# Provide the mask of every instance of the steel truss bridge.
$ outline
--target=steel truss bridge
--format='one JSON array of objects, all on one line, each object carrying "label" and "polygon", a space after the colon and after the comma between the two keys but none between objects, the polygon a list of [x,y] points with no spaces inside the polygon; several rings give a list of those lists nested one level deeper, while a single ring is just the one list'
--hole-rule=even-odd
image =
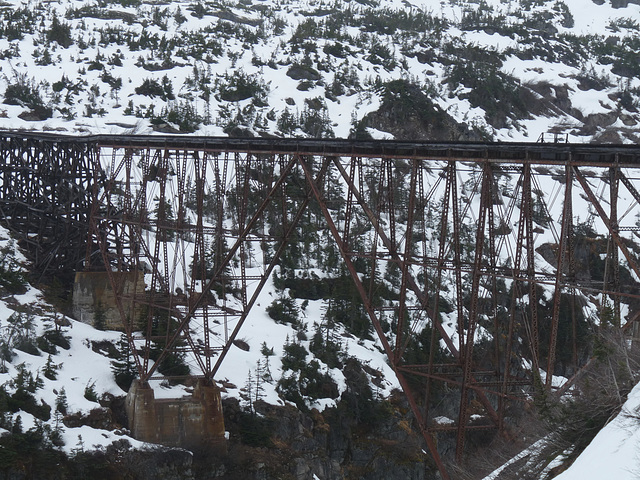
[{"label": "steel truss bridge", "polygon": [[[357,293],[354,311],[368,319],[371,331],[396,374],[430,452],[444,479],[449,478],[436,442],[437,435],[455,435],[458,460],[464,454],[466,433],[475,429],[504,429],[508,401],[529,396],[537,388],[554,389],[551,372],[576,372],[591,355],[579,341],[581,329],[595,327],[604,311],[614,327],[626,328],[638,319],[638,248],[632,241],[638,237],[640,208],[640,147],[554,143],[439,143],[297,139],[245,139],[163,136],[100,136],[72,137],[46,134],[4,133],[0,135],[1,174],[0,214],[6,224],[26,246],[41,277],[65,276],[76,270],[102,270],[108,273],[142,383],[158,377],[157,366],[172,353],[187,355],[198,375],[212,381],[274,269],[290,264],[293,249],[300,249],[294,275],[313,268],[315,258],[337,252],[334,273],[350,278]],[[455,423],[443,425],[433,413],[434,402],[454,399]],[[144,287],[123,289],[120,274],[143,271]],[[384,286],[395,294],[381,295]],[[149,358],[156,345],[155,362]]]}]

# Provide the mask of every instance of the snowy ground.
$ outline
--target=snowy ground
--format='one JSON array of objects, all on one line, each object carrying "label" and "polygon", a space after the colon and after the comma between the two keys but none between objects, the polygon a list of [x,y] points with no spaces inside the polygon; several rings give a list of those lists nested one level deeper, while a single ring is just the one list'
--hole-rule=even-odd
[{"label": "snowy ground", "polygon": [[[2,105],[0,129],[52,130],[73,133],[148,133],[152,131],[149,120],[133,114],[153,107],[156,116],[165,108],[183,102],[192,103],[198,114],[212,118],[196,132],[200,135],[221,135],[234,117],[243,118],[240,124],[255,130],[279,134],[278,117],[286,110],[297,116],[307,109],[305,100],[322,99],[322,109],[336,137],[347,137],[354,123],[379,107],[381,98],[371,84],[397,79],[411,79],[424,86],[431,85],[433,101],[458,121],[476,125],[493,133],[499,141],[533,141],[553,127],[578,125],[581,121],[569,115],[533,116],[497,130],[487,124],[484,110],[470,105],[463,88],[450,89],[446,84],[447,65],[440,63],[420,63],[414,54],[406,55],[420,39],[378,33],[373,38],[391,52],[395,65],[387,68],[369,60],[371,45],[349,47],[352,53],[344,59],[323,54],[323,47],[336,42],[329,39],[313,39],[318,48],[312,59],[326,66],[326,71],[314,64],[323,78],[305,90],[286,73],[289,65],[307,61],[305,52],[293,48],[290,43],[299,26],[311,19],[321,22],[324,14],[309,14],[317,9],[352,9],[352,3],[340,0],[329,5],[321,0],[247,3],[222,2],[201,18],[192,15],[192,2],[172,2],[161,8],[146,4],[136,8],[116,5],[111,10],[136,20],[129,23],[93,17],[76,18],[70,13],[80,2],[63,0],[38,6],[35,12],[45,16],[36,28],[43,28],[43,33],[26,33],[22,39],[0,38],[0,52],[8,52],[0,62],[0,93],[8,85],[21,79],[38,87],[45,103],[54,107],[53,117],[42,122],[17,118],[26,108],[18,105]],[[585,116],[592,113],[609,114],[619,108],[610,98],[623,88],[631,92],[640,87],[640,79],[621,77],[612,73],[610,66],[587,56],[574,66],[546,62],[536,58],[525,60],[506,53],[501,71],[516,78],[520,83],[543,82],[566,88],[573,107]],[[508,23],[519,23],[523,9],[518,2],[492,0],[481,3],[427,0],[382,0],[377,8],[414,13],[421,10],[448,23],[438,41],[441,46],[455,40],[465,45],[492,48],[497,55],[523,46],[523,39],[477,30],[462,31],[456,24],[466,16],[488,5]],[[640,20],[640,6],[632,3],[624,8],[613,8],[608,0],[599,5],[589,0],[568,0],[563,2],[539,2],[525,10],[528,16],[551,16],[550,24],[561,34],[594,35],[628,37],[633,41],[638,32],[631,27],[612,27],[614,22]],[[106,32],[138,36],[145,34],[168,40],[218,27],[239,32],[237,37],[207,33],[213,43],[220,46],[220,53],[210,48],[208,60],[180,56],[174,51],[167,53],[158,44],[129,51],[126,45],[106,41]],[[216,84],[235,72],[242,72],[265,85],[267,106],[254,106],[251,99],[225,103],[215,92]],[[165,100],[136,93],[136,89],[147,79],[161,80],[165,75],[172,85],[176,100]],[[70,26],[73,43],[67,48],[43,40],[55,14]],[[332,84],[340,70],[356,76],[360,84],[356,91],[346,91],[333,99],[325,98],[325,86]],[[580,91],[575,76],[586,72],[607,78],[610,85],[602,90]],[[366,29],[349,26],[340,30],[346,44],[358,38],[369,42]],[[176,64],[172,69],[143,69],[143,63],[161,63],[166,60]],[[214,91],[207,103],[194,83],[205,82]],[[232,13],[242,20],[240,25],[213,15],[221,10]],[[574,26],[562,26],[562,4],[573,19]],[[247,42],[240,36],[260,34],[257,41]],[[122,80],[120,88],[108,83],[108,77]],[[638,119],[635,112],[622,109],[619,113]],[[590,141],[591,136],[571,137],[576,142]],[[28,2],[11,0],[12,6],[30,6]],[[67,87],[53,85],[67,78]],[[249,22],[263,21],[260,29]],[[359,5],[359,13],[366,12],[368,7]],[[178,7],[184,20],[177,22]],[[45,49],[51,58],[43,61]],[[135,112],[126,112],[130,104]]]},{"label": "snowy ground", "polygon": [[600,480],[604,479],[631,480],[640,478],[640,385],[637,385],[631,392],[619,415],[615,418],[599,432],[591,443],[576,460],[569,469],[555,478],[559,480]]}]

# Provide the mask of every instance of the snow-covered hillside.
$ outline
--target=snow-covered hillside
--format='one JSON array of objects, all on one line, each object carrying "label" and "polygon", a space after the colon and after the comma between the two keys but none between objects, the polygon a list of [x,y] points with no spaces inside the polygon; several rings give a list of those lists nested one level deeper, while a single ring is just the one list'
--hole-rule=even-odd
[{"label": "snow-covered hillside", "polygon": [[637,479],[640,474],[640,459],[638,455],[638,449],[640,445],[640,385],[633,389],[624,405],[620,414],[604,427],[568,470],[556,477],[559,480],[596,480],[605,479],[628,480]]},{"label": "snow-covered hillside", "polygon": [[[5,1],[0,18],[0,94],[5,94],[0,127],[71,132],[150,132],[152,127],[165,131],[195,131],[203,135],[265,134],[345,137],[364,130],[375,136],[482,138],[535,141],[542,133],[553,130],[569,133],[572,141],[633,141],[637,135],[639,90],[637,59],[640,6],[633,3],[604,1],[412,1],[244,1],[143,3],[136,0],[115,2],[29,2]],[[438,117],[459,127],[434,133],[424,125]],[[421,109],[399,108],[398,100],[405,95]],[[401,124],[418,122],[420,129]]]},{"label": "snow-covered hillside", "polygon": [[[111,444],[130,448],[151,449],[156,446],[137,441],[130,436],[125,419],[117,416],[113,402],[127,393],[116,383],[116,372],[128,359],[123,352],[127,347],[122,332],[104,331],[63,315],[46,301],[44,293],[26,283],[26,275],[29,265],[6,229],[1,228],[0,236],[0,436],[12,434],[31,435],[31,441],[75,460],[82,451],[104,452]],[[328,395],[304,396],[304,409],[316,409],[321,412],[327,407],[335,407],[347,388],[347,370],[320,361],[310,352],[313,336],[323,322],[326,306],[322,300],[308,301],[293,300],[300,316],[295,325],[274,322],[264,310],[280,295],[270,280],[245,324],[241,337],[229,352],[215,379],[223,389],[223,398],[238,399],[242,410],[253,412],[257,401],[279,406],[294,405],[282,390],[288,379],[296,383],[321,381],[336,388]],[[400,387],[379,346],[374,340],[361,339],[351,334],[341,325],[334,325],[331,334],[337,349],[334,353],[338,364],[354,359],[365,369],[364,382],[371,385],[374,402],[387,398]],[[192,384],[174,384],[152,380],[151,384],[156,398],[178,398],[191,395]],[[297,361],[312,368],[315,376],[304,380],[294,372],[301,367],[290,365],[294,356],[287,350],[290,345],[297,346]],[[12,461],[1,467],[11,469]],[[196,372],[196,364],[189,366]]]},{"label": "snow-covered hillside", "polygon": [[[95,350],[95,344],[104,341],[116,342],[121,335],[117,332],[98,331],[88,325],[64,317],[53,307],[43,300],[42,292],[21,281],[18,287],[8,288],[3,279],[0,306],[0,330],[2,354],[0,368],[0,389],[2,393],[3,412],[1,432],[15,431],[17,421],[24,432],[38,427],[65,452],[70,453],[82,442],[86,448],[111,442],[123,435],[123,431],[98,430],[85,426],[67,429],[62,424],[62,415],[68,413],[87,414],[92,410],[101,408],[97,400],[104,395],[122,395],[121,389],[116,385],[109,359]],[[26,260],[18,251],[7,230],[2,228],[0,232],[3,278],[7,277],[5,268],[26,272]],[[127,438],[133,445],[141,445],[137,441]],[[32,397],[34,401],[23,401],[26,398]]]}]

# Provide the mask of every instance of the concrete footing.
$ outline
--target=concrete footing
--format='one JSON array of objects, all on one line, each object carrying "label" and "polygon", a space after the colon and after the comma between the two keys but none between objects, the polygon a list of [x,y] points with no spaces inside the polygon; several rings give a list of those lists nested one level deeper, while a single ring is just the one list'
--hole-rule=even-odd
[{"label": "concrete footing", "polygon": [[169,446],[191,449],[224,449],[226,444],[224,436],[225,432],[220,391],[218,387],[205,385],[203,381],[199,380],[191,397],[187,397],[176,399],[155,399],[153,389],[141,385],[136,379],[130,387],[126,400],[126,407],[129,423],[129,427],[133,437],[139,440]]}]

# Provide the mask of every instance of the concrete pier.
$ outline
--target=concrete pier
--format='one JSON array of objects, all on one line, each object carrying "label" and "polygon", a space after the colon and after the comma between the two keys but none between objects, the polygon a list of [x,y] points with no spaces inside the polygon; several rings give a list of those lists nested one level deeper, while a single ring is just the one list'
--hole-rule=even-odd
[{"label": "concrete pier", "polygon": [[114,292],[107,272],[76,272],[73,293],[73,314],[76,319],[95,326],[95,315],[98,308],[102,310],[104,323],[103,328],[111,330],[123,330],[122,318],[116,304],[116,294],[120,297],[126,313],[135,321],[139,312],[132,309],[132,303],[130,299],[135,295],[140,296],[144,295],[145,288],[144,279],[144,273],[140,271],[132,272],[112,272],[118,291]]},{"label": "concrete pier", "polygon": [[192,396],[175,399],[155,399],[153,388],[141,386],[138,380],[134,380],[127,395],[126,402],[126,409],[132,436],[138,440],[170,446],[191,449],[211,448],[224,449],[225,445],[224,436],[225,432],[220,391],[216,385],[209,386],[199,379]]}]

